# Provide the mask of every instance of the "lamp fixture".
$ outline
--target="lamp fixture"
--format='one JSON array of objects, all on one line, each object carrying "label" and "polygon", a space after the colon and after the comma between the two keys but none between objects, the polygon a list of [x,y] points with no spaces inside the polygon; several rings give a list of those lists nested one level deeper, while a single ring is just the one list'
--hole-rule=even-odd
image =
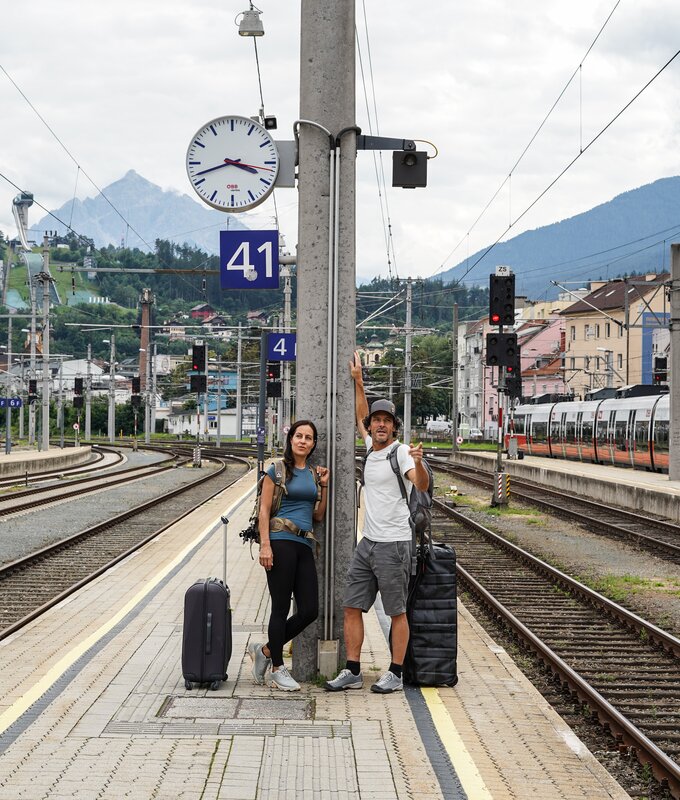
[{"label": "lamp fixture", "polygon": [[241,18],[239,22],[239,36],[259,37],[264,35],[264,29],[263,24],[260,18],[261,11],[255,7],[251,2],[250,8],[240,13]]}]

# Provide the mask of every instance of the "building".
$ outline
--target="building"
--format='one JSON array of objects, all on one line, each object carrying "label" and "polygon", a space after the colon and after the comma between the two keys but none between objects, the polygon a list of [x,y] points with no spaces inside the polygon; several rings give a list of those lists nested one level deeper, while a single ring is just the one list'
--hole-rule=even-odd
[{"label": "building", "polygon": [[583,397],[585,393],[603,387],[618,387],[631,384],[651,384],[655,346],[660,352],[664,340],[658,333],[669,327],[670,309],[666,294],[667,272],[607,281],[591,282],[590,293],[561,312],[565,325],[564,375],[569,388],[576,396]]}]

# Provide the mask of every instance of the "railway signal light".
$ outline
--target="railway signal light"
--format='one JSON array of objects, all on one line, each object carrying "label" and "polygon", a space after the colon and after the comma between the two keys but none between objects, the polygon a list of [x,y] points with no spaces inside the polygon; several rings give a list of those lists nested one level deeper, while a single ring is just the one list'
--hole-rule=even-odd
[{"label": "railway signal light", "polygon": [[131,404],[133,408],[137,408],[141,406],[141,396],[138,394],[133,394],[131,397]]},{"label": "railway signal light", "polygon": [[267,380],[279,380],[281,372],[281,363],[278,361],[268,361],[267,364]]},{"label": "railway signal light", "polygon": [[132,387],[132,395],[139,395],[141,391],[141,381],[139,376],[133,376],[131,381]]},{"label": "railway signal light", "polygon": [[653,382],[659,384],[667,380],[667,357],[656,356],[654,359]]},{"label": "railway signal light", "polygon": [[282,395],[282,385],[280,381],[268,381],[266,385],[266,398],[280,398]]},{"label": "railway signal light", "polygon": [[73,407],[78,409],[83,407],[84,401],[84,399],[82,395],[74,395],[73,402]]},{"label": "railway signal light", "polygon": [[76,377],[74,380],[74,395],[82,395],[83,393],[84,382],[82,377]]},{"label": "railway signal light", "polygon": [[513,372],[506,375],[505,386],[505,392],[509,398],[521,398],[522,394],[522,380],[520,372]]},{"label": "railway signal light", "polygon": [[202,344],[194,344],[192,348],[192,370],[195,372],[204,373],[206,369],[207,358],[206,345]]},{"label": "railway signal light", "polygon": [[486,339],[486,362],[487,366],[499,366],[513,367],[519,373],[518,365],[519,350],[517,343],[517,335],[514,333],[488,333]]},{"label": "railway signal light", "polygon": [[37,379],[29,379],[28,384],[28,403],[31,404],[35,403],[37,399]]},{"label": "railway signal light", "polygon": [[512,326],[515,321],[515,274],[502,276],[490,274],[489,301],[489,324],[496,326],[507,325]]}]

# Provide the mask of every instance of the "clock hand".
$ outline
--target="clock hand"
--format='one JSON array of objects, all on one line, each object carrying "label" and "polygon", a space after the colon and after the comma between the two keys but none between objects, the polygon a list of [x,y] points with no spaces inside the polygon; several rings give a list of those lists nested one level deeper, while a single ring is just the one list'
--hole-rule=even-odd
[{"label": "clock hand", "polygon": [[246,169],[253,172],[260,170],[273,171],[273,169],[269,167],[246,164],[239,161],[229,160],[231,159],[225,159],[226,163]]},{"label": "clock hand", "polygon": [[218,165],[195,173],[196,176],[205,174],[222,168],[228,166],[235,166],[245,170],[252,173],[256,173],[257,169],[249,165],[243,164],[236,160],[229,159],[225,159],[223,164]]}]

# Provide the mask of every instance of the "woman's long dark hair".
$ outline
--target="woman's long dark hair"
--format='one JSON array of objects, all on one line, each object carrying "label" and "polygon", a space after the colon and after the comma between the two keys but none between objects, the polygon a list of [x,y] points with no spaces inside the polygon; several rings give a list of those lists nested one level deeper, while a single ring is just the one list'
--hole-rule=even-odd
[{"label": "woman's long dark hair", "polygon": [[310,420],[297,420],[290,428],[287,434],[285,447],[283,456],[286,472],[285,478],[286,482],[290,481],[293,477],[295,464],[292,449],[291,441],[294,434],[297,429],[302,426],[308,426],[312,429],[314,438],[314,444],[307,458],[312,455],[317,445],[318,438],[318,434],[315,424]]}]

